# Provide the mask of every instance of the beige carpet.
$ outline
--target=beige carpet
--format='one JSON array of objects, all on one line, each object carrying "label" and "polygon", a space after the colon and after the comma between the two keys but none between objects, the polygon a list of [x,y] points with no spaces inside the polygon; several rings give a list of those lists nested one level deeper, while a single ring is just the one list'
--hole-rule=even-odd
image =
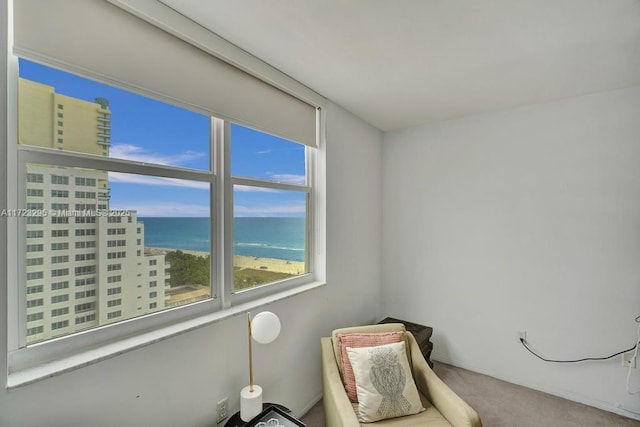
[{"label": "beige carpet", "polygon": [[[479,413],[485,427],[640,427],[640,422],[605,411],[540,392],[456,367],[436,362],[434,368],[435,373]],[[321,400],[301,420],[309,427],[324,427],[324,417]]]}]

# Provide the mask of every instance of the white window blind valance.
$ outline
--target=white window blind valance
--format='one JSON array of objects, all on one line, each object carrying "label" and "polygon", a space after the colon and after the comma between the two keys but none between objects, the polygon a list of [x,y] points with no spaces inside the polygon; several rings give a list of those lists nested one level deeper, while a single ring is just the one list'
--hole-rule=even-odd
[{"label": "white window blind valance", "polygon": [[136,87],[180,102],[229,120],[311,146],[316,146],[316,106],[287,93],[119,8],[103,0],[31,0],[14,2],[14,45],[16,54],[37,60],[44,60],[54,65],[66,66],[94,76]]}]

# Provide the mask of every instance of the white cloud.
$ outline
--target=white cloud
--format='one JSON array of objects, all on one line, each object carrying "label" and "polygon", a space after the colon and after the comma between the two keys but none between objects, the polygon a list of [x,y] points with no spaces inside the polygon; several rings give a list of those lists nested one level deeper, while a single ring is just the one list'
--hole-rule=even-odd
[{"label": "white cloud", "polygon": [[286,174],[270,174],[269,179],[279,182],[300,185],[305,185],[306,181],[306,177],[304,175]]},{"label": "white cloud", "polygon": [[139,175],[116,172],[109,172],[108,174],[110,182],[138,184],[160,186],[168,186],[177,187],[194,188],[204,190],[209,190],[209,184],[205,182],[194,181],[163,177]]},{"label": "white cloud", "polygon": [[[292,184],[299,185],[305,185],[306,181],[306,177],[304,175],[284,174],[269,174],[267,180],[282,183]],[[276,192],[281,190],[259,187],[240,185],[234,186],[235,191],[242,192]]]},{"label": "white cloud", "polygon": [[111,157],[125,159],[139,162],[178,166],[190,161],[207,156],[206,153],[191,151],[186,151],[182,153],[174,154],[164,154],[151,152],[145,148],[131,144],[120,143],[118,144],[113,144],[110,148],[109,153]]},{"label": "white cloud", "polygon": [[235,185],[234,187],[234,191],[243,192],[260,192],[271,193],[279,191],[274,189],[268,188],[259,187],[240,185]]}]

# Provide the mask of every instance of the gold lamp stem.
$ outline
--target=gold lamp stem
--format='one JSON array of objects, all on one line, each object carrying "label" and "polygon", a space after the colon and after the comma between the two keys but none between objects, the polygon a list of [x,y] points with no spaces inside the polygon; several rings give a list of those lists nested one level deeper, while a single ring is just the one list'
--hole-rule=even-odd
[{"label": "gold lamp stem", "polygon": [[248,340],[249,362],[249,390],[252,394],[254,391],[253,375],[252,356],[252,344],[251,321],[251,313],[249,312],[247,313],[248,327]]}]

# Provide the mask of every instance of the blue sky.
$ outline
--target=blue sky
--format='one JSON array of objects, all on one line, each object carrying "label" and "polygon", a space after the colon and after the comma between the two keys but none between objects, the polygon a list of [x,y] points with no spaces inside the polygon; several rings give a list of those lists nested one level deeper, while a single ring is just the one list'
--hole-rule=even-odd
[{"label": "blue sky", "polygon": [[[20,77],[55,87],[56,93],[93,102],[96,97],[108,98],[111,112],[111,139],[110,156],[143,162],[169,165],[209,171],[210,147],[209,117],[204,115],[25,60],[20,59]],[[139,216],[209,216],[208,185],[198,182],[128,174],[110,173],[111,202],[110,207],[137,210]],[[231,131],[232,143],[232,174],[291,183],[304,184],[305,164],[304,146],[238,125],[234,124]],[[236,187],[234,191],[234,215],[271,217],[286,216],[304,216],[305,196],[302,192],[280,191],[242,187]]]}]

